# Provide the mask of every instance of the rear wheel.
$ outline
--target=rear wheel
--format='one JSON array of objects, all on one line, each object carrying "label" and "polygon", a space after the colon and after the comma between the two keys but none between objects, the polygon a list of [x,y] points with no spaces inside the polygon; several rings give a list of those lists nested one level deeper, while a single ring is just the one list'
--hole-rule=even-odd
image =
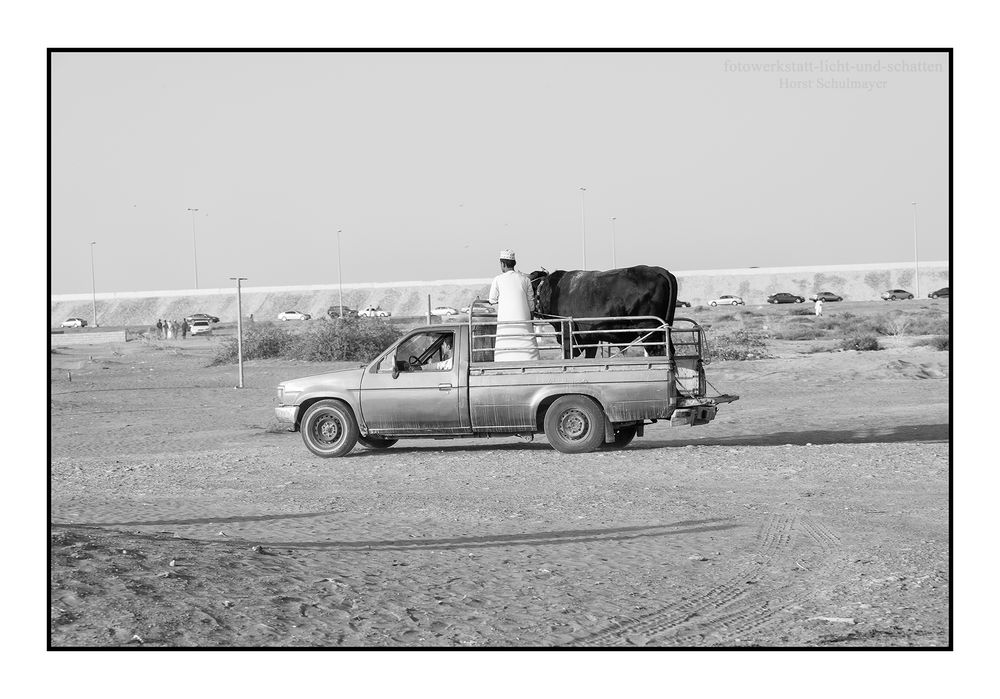
[{"label": "rear wheel", "polygon": [[637,432],[638,426],[634,424],[619,427],[615,429],[615,441],[612,443],[605,443],[604,447],[608,449],[622,449],[632,442]]},{"label": "rear wheel", "polygon": [[358,443],[367,448],[372,449],[386,449],[394,445],[398,440],[371,435],[367,437],[359,436],[358,439]]},{"label": "rear wheel", "polygon": [[582,453],[594,451],[604,443],[604,415],[602,409],[592,399],[582,396],[565,396],[554,402],[545,415],[544,430],[549,443],[557,450],[563,453]]},{"label": "rear wheel", "polygon": [[314,404],[307,410],[300,423],[300,429],[304,443],[311,452],[322,457],[339,457],[348,454],[358,441],[359,433],[355,418],[346,404],[337,400],[323,400]]}]

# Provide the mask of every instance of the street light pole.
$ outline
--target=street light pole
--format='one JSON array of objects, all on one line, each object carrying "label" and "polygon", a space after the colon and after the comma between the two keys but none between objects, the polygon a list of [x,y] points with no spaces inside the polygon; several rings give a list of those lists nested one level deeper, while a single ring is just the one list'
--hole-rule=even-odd
[{"label": "street light pole", "polygon": [[919,273],[917,233],[917,202],[912,202],[913,209],[913,225],[914,247],[914,258],[915,280],[915,296],[920,299],[919,277]]},{"label": "street light pole", "polygon": [[582,269],[586,270],[587,265],[586,260],[586,239],[585,216],[585,199],[586,187],[580,187],[581,195],[581,213],[582,241],[583,263]]},{"label": "street light pole", "polygon": [[191,212],[192,230],[193,241],[194,259],[195,289],[198,289],[198,277],[197,254],[195,215],[200,209],[195,208],[188,208],[187,211]]},{"label": "street light pole", "polygon": [[236,277],[232,277],[228,279],[237,281],[237,306],[238,310],[237,321],[237,339],[238,361],[238,385],[236,388],[244,388],[243,358],[242,353],[242,321],[241,298],[241,281],[245,280],[248,278]]},{"label": "street light pole", "polygon": [[94,260],[94,246],[97,242],[93,240],[90,244],[92,274],[92,311],[94,327],[99,327],[96,310],[96,288]]},{"label": "street light pole", "polygon": [[340,318],[343,319],[344,315],[343,297],[342,278],[341,247],[341,230],[338,229],[337,234],[338,256],[338,273],[339,295],[339,304]]},{"label": "street light pole", "polygon": [[616,217],[611,217],[612,233],[612,269],[617,269],[616,258],[616,250],[615,229],[615,225]]}]

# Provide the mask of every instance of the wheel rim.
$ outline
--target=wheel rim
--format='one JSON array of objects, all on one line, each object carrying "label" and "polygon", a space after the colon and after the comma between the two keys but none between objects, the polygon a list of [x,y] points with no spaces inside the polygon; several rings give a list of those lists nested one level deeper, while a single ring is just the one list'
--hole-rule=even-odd
[{"label": "wheel rim", "polygon": [[324,447],[330,447],[334,446],[342,439],[344,432],[344,426],[338,416],[333,413],[322,413],[314,420],[311,432],[312,437],[317,444]]},{"label": "wheel rim", "polygon": [[582,439],[589,433],[590,427],[590,422],[587,416],[581,411],[577,409],[572,409],[563,413],[560,417],[558,425],[558,431],[561,437],[567,440],[574,441]]}]

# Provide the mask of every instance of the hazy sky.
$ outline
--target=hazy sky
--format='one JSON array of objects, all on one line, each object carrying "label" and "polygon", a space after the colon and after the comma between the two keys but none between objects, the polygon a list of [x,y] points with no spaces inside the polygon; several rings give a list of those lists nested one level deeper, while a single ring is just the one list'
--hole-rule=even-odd
[{"label": "hazy sky", "polygon": [[612,267],[611,217],[615,217],[617,265],[656,264],[675,270],[902,261],[913,259],[913,201],[917,201],[921,260],[948,258],[948,54],[580,53],[65,53],[51,55],[51,274],[53,294],[91,291],[90,242],[94,240],[98,292],[191,288],[195,286],[191,206],[196,213],[198,281],[201,288],[223,287],[238,272],[249,286],[336,283],[338,229],[342,229],[343,280],[351,282],[485,277],[495,275],[499,248],[514,248],[522,268],[580,269],[582,230],[586,229],[587,269]]}]

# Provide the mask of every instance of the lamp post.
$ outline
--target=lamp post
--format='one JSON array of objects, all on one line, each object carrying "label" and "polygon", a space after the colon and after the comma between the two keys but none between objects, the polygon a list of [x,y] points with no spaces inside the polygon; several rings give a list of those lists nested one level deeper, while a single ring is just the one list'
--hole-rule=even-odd
[{"label": "lamp post", "polygon": [[582,244],[583,262],[582,269],[586,270],[587,265],[586,260],[586,240],[585,217],[585,199],[586,187],[580,187],[581,195],[581,217],[582,239]]},{"label": "lamp post", "polygon": [[617,269],[616,258],[616,250],[615,229],[615,225],[616,217],[611,217],[612,235],[612,269]]},{"label": "lamp post", "polygon": [[918,247],[917,228],[917,202],[912,202],[913,210],[913,228],[914,250],[915,289],[915,296],[920,299],[919,278]]},{"label": "lamp post", "polygon": [[99,327],[96,310],[96,288],[94,260],[94,246],[97,242],[93,240],[90,244],[90,250],[92,274],[92,311],[94,327]]},{"label": "lamp post", "polygon": [[244,385],[243,360],[242,353],[242,322],[241,299],[241,281],[245,280],[248,278],[236,277],[232,277],[228,279],[237,281],[237,306],[238,310],[237,321],[237,339],[238,361],[238,385],[235,387],[242,389]]},{"label": "lamp post", "polygon": [[340,318],[343,319],[344,315],[343,297],[342,278],[341,247],[341,230],[338,228],[337,235],[338,259],[338,273],[339,295],[339,308]]},{"label": "lamp post", "polygon": [[197,254],[196,233],[195,214],[200,210],[196,208],[188,208],[187,211],[191,212],[192,232],[193,240],[194,262],[195,288],[198,289],[198,277]]}]

